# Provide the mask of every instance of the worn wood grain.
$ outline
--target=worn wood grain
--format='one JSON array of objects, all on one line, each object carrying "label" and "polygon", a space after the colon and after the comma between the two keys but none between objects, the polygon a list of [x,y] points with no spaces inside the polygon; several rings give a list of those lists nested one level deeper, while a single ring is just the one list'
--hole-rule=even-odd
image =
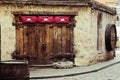
[{"label": "worn wood grain", "polygon": [[19,38],[20,28],[17,28],[16,26],[16,54],[20,54],[20,46],[19,45],[20,43],[19,39],[20,40]]},{"label": "worn wood grain", "polygon": [[53,48],[54,40],[53,42],[54,38],[54,34],[53,25],[52,25],[48,28],[50,28],[49,31],[50,34],[49,35],[50,40],[49,38],[50,45],[49,43],[50,49],[50,54],[54,53],[53,52],[53,50],[54,46]]},{"label": "worn wood grain", "polygon": [[46,27],[46,45],[45,43],[46,49],[46,59],[47,63],[49,63],[49,59],[50,49],[50,36],[51,32],[50,34],[50,28],[48,27],[52,26],[50,24],[46,24],[45,29]]},{"label": "worn wood grain", "polygon": [[62,38],[61,34],[63,34],[61,32],[62,28],[60,27],[59,26],[57,31],[58,35],[57,39],[58,43],[58,46],[57,44],[58,48],[58,53],[61,53],[62,51],[61,52],[62,48]]},{"label": "worn wood grain", "polygon": [[36,27],[37,30],[37,34],[35,34],[39,37],[37,38],[38,40],[37,41],[39,42],[36,42],[38,47],[38,61],[37,59],[38,63],[42,64],[42,54],[41,50],[42,40],[41,27],[40,29],[41,25],[40,25]]},{"label": "worn wood grain", "polygon": [[57,26],[54,26],[53,29],[54,30],[53,33],[54,37],[53,35],[53,43],[54,41],[53,48],[53,52],[54,54],[58,52],[58,48],[57,37],[58,37],[57,34],[58,36],[57,31]]},{"label": "worn wood grain", "polygon": [[24,39],[23,37],[23,41],[24,47],[23,45],[24,51],[24,55],[28,56],[27,55],[28,53],[27,49],[28,51],[27,44],[28,39],[27,36],[27,26],[24,26],[24,30],[23,35]]},{"label": "worn wood grain", "polygon": [[70,30],[67,26],[66,31],[66,52],[70,52]]},{"label": "worn wood grain", "polygon": [[66,53],[66,26],[62,26],[62,53]]},{"label": "worn wood grain", "polygon": [[30,63],[33,64],[34,62],[34,58],[36,57],[35,54],[35,41],[34,43],[35,39],[35,35],[34,37],[35,33],[35,29],[34,26],[31,26],[27,27],[27,32],[28,38],[28,42],[27,46],[28,50],[28,58]]},{"label": "worn wood grain", "polygon": [[23,39],[24,39],[23,35],[23,31],[24,31],[23,27],[20,27],[19,30],[19,44],[20,42],[19,47],[20,51],[20,55],[23,55],[24,51],[24,47],[23,49],[24,45]]}]

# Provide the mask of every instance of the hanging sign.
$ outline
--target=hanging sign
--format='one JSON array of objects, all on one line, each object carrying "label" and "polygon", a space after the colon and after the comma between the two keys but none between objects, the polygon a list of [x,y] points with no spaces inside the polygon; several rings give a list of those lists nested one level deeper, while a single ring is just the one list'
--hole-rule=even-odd
[{"label": "hanging sign", "polygon": [[52,16],[38,16],[38,22],[43,23],[53,23],[54,21],[54,17]]},{"label": "hanging sign", "polygon": [[21,22],[26,23],[36,23],[37,21],[37,17],[35,16],[21,16]]},{"label": "hanging sign", "polygon": [[70,23],[70,17],[68,16],[55,16],[55,23]]}]

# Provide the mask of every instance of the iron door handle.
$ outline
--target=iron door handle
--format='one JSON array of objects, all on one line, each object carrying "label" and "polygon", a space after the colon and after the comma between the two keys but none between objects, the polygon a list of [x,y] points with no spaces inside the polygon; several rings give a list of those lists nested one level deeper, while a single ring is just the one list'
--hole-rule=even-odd
[{"label": "iron door handle", "polygon": [[44,50],[46,48],[46,44],[42,44],[41,48],[42,47]]}]

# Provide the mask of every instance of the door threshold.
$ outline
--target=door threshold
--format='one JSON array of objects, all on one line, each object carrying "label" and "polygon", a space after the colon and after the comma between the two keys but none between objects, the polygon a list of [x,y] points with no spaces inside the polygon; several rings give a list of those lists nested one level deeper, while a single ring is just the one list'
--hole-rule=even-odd
[{"label": "door threshold", "polygon": [[43,68],[49,68],[53,66],[52,64],[41,65],[37,64],[39,65],[30,65],[30,67],[34,67]]}]

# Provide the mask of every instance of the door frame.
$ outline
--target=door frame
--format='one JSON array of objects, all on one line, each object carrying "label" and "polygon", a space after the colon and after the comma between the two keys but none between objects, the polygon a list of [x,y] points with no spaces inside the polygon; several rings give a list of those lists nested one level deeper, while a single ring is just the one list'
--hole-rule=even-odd
[{"label": "door frame", "polygon": [[[17,29],[19,26],[19,28],[22,27],[20,28],[24,27],[21,25],[25,25],[23,24],[19,21],[20,16],[22,15],[45,15],[45,13],[43,14],[43,12],[39,12],[39,14],[35,14],[38,13],[38,12],[31,11],[33,12],[29,12],[26,14],[24,11],[23,13],[19,12],[15,12],[13,13],[15,17],[13,23],[14,27],[15,25]],[[63,24],[69,26],[70,26],[70,28],[72,31],[73,32],[72,36],[74,39],[74,29],[75,25],[74,16],[77,14],[73,12],[69,13],[56,13],[58,14],[51,12],[53,13],[48,14],[51,15],[60,15],[64,16],[68,14],[69,14],[69,15],[71,18],[71,23],[67,24]],[[71,51],[74,55],[74,51],[73,42],[74,42],[72,38],[72,45],[71,43],[72,49],[71,47]],[[14,52],[13,57],[16,57],[17,55],[20,56],[16,53],[18,52],[16,50],[15,53]],[[22,55],[21,58],[24,57],[26,57],[26,55]],[[29,24],[32,25],[36,25],[34,24]],[[74,58],[73,61],[74,63]],[[46,13],[48,13],[47,11]],[[60,25],[59,23],[58,25]],[[57,24],[56,23],[56,25],[57,25]],[[21,29],[21,31],[22,31],[22,30]],[[17,46],[16,47],[17,49]]]}]

